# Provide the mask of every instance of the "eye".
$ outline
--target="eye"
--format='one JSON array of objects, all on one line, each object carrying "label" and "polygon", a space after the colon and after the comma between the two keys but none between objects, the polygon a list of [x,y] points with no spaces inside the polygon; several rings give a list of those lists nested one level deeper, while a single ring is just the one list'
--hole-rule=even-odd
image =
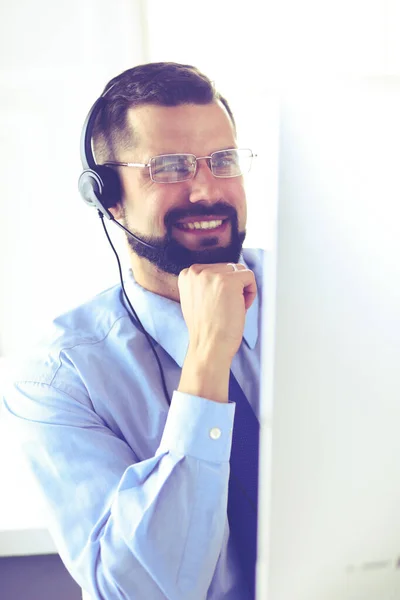
[{"label": "eye", "polygon": [[228,151],[221,151],[217,152],[212,155],[212,168],[213,172],[216,176],[223,177],[227,177],[234,176],[240,174],[240,169],[239,165],[238,154],[236,150],[230,150]]},{"label": "eye", "polygon": [[172,183],[189,179],[193,175],[195,163],[195,156],[188,154],[172,154],[170,155],[162,155],[153,158],[151,163],[152,177],[154,181],[162,183]]},{"label": "eye", "polygon": [[213,162],[215,166],[220,167],[225,167],[230,166],[234,164],[237,164],[238,160],[238,156],[236,151],[221,151],[213,155]]},{"label": "eye", "polygon": [[190,156],[178,155],[163,155],[165,156],[155,157],[153,165],[153,173],[185,173],[191,170],[193,161],[192,161]]},{"label": "eye", "polygon": [[188,160],[184,158],[179,158],[172,161],[166,166],[166,169],[172,172],[186,172],[186,171],[190,170],[190,164]]}]

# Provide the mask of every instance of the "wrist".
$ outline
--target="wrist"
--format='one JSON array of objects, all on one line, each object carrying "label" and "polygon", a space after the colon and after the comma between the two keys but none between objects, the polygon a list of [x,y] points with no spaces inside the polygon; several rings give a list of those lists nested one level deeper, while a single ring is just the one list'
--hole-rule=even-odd
[{"label": "wrist", "polygon": [[204,356],[189,348],[182,369],[181,379],[178,387],[178,391],[201,397],[218,402],[228,402],[229,381],[231,360],[220,356],[211,354]]}]

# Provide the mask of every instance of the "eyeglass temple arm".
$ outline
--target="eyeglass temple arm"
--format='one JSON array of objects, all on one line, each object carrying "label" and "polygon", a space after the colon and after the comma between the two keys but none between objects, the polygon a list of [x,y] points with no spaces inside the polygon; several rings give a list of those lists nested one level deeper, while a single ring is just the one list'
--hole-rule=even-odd
[{"label": "eyeglass temple arm", "polygon": [[151,166],[150,165],[150,163],[147,164],[141,163],[121,162],[113,161],[109,161],[105,163],[104,162],[104,166],[121,166],[134,167],[138,167],[142,168]]}]

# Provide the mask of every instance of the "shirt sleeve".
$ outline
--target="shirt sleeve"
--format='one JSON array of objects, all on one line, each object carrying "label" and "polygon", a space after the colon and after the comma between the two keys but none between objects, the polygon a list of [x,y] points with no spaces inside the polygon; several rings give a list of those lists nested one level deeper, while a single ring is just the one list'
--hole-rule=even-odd
[{"label": "shirt sleeve", "polygon": [[89,404],[45,383],[24,382],[13,386],[4,400],[7,416],[21,442],[22,448],[49,507],[50,528],[61,557],[74,578],[95,599],[111,599],[142,598],[178,600],[195,600],[206,598],[222,547],[226,523],[229,464],[235,403],[223,404],[177,392],[174,394],[161,441],[155,456],[140,462],[127,443],[113,432]]}]

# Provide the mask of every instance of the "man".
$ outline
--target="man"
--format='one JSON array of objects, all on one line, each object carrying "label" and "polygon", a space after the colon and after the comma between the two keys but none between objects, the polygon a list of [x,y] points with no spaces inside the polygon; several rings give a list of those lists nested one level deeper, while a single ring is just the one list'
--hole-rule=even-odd
[{"label": "man", "polygon": [[[23,370],[4,402],[19,430],[24,450],[48,502],[51,530],[60,554],[71,574],[93,599],[249,599],[254,597],[255,539],[243,540],[250,528],[243,504],[247,490],[239,490],[231,455],[235,411],[244,409],[242,421],[258,416],[259,347],[259,299],[256,282],[261,276],[261,253],[243,249],[247,210],[242,174],[250,168],[252,151],[237,149],[235,124],[227,101],[218,94],[209,80],[194,67],[172,63],[153,63],[128,70],[108,83],[94,128],[95,161],[118,176],[119,192],[107,210],[126,229],[132,269],[125,280],[126,295],[136,313],[132,314],[118,285],[56,320],[54,337]],[[246,432],[235,446],[239,461],[254,441]],[[244,458],[243,472],[255,467],[253,459]],[[243,427],[238,418],[234,431]]]}]

